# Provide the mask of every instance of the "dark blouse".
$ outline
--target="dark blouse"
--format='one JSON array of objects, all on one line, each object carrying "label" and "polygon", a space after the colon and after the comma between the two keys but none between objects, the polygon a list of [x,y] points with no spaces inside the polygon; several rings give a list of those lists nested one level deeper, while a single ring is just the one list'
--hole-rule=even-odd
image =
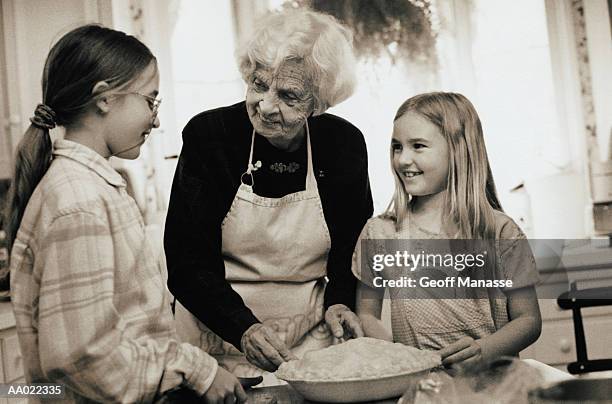
[{"label": "dark blouse", "polygon": [[[169,275],[168,286],[176,298],[201,321],[222,338],[240,349],[240,339],[244,332],[258,320],[225,278],[225,270],[221,246],[221,223],[229,209],[239,186],[241,175],[246,171],[253,128],[247,114],[245,102],[204,112],[193,117],[183,130],[183,146],[174,179],[165,229],[164,243]],[[374,211],[368,177],[366,145],[362,133],[346,120],[330,114],[308,118],[311,141],[314,171],[331,240],[327,266],[328,283],[325,293],[325,308],[340,302],[354,309],[356,281],[351,272],[351,259],[355,244],[361,230]],[[256,134],[253,161],[261,160],[263,166],[254,173],[254,193],[267,197],[278,197],[304,189],[307,163],[305,142],[298,150],[289,153],[278,150],[262,137]]]}]

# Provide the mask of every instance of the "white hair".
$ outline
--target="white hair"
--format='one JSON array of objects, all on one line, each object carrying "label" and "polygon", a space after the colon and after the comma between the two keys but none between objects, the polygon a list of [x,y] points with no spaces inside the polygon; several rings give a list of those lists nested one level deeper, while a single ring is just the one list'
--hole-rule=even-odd
[{"label": "white hair", "polygon": [[236,55],[239,69],[245,82],[249,81],[256,68],[263,67],[275,70],[286,60],[301,60],[306,69],[307,76],[311,80],[313,93],[315,100],[314,115],[320,115],[329,108],[345,100],[353,94],[356,85],[355,62],[352,45],[352,31],[340,24],[333,16],[303,9],[295,9],[272,13],[259,21],[252,36],[239,48]]}]

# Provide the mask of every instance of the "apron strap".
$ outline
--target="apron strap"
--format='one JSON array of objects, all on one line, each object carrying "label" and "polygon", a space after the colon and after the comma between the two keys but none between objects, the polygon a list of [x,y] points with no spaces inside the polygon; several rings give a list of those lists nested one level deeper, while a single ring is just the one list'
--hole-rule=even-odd
[{"label": "apron strap", "polygon": [[[252,173],[257,170],[261,166],[261,162],[259,161],[254,165],[252,162],[253,153],[255,136],[255,129],[253,129],[249,155],[246,172],[243,173],[240,178],[241,184],[246,186],[253,187],[254,185],[254,178]],[[244,183],[244,178],[245,174],[250,177],[250,185]]]},{"label": "apron strap", "polygon": [[[253,172],[258,170],[262,165],[261,161],[253,162],[253,155],[255,136],[256,132],[253,128],[249,156],[247,166],[247,170],[240,176],[241,183],[247,186],[254,187],[254,179]],[[317,187],[317,186],[314,174],[310,136],[308,121],[305,122],[306,131],[307,153],[307,172],[305,188],[307,191]],[[244,178],[245,175],[250,177],[250,185],[244,183]]]},{"label": "apron strap", "polygon": [[312,189],[316,189],[317,185],[314,174],[314,170],[312,158],[311,142],[309,128],[308,121],[306,121],[306,126],[307,148],[307,165],[306,188],[307,192]]}]

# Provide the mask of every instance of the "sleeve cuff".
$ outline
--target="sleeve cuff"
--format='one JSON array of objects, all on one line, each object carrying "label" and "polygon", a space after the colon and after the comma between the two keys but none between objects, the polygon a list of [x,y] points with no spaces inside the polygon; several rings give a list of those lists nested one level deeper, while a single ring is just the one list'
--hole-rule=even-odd
[{"label": "sleeve cuff", "polygon": [[228,341],[233,345],[240,351],[242,352],[241,344],[241,340],[242,336],[252,325],[260,322],[253,314],[250,310],[242,310],[232,314],[231,316],[234,320],[234,331],[230,337]]},{"label": "sleeve cuff", "polygon": [[330,307],[336,304],[342,304],[348,307],[353,311],[355,310],[355,294],[354,290],[356,286],[352,288],[354,291],[346,290],[338,290],[333,293],[326,293],[324,297],[324,306],[325,310]]},{"label": "sleeve cuff", "polygon": [[187,377],[184,384],[201,396],[209,389],[213,382],[219,366],[217,362],[214,358],[198,348],[193,347],[196,352],[194,359],[196,362],[194,369],[190,377]]}]

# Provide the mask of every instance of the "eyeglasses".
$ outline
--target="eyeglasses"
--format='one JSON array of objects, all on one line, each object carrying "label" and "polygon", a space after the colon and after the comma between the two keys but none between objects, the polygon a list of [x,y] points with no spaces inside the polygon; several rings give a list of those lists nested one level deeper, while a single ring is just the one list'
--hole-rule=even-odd
[{"label": "eyeglasses", "polygon": [[115,95],[131,95],[129,94],[137,95],[142,97],[146,100],[149,107],[152,113],[152,118],[151,122],[154,123],[156,118],[158,114],[159,108],[163,99],[154,97],[137,92],[121,92],[119,93],[115,93]]}]

